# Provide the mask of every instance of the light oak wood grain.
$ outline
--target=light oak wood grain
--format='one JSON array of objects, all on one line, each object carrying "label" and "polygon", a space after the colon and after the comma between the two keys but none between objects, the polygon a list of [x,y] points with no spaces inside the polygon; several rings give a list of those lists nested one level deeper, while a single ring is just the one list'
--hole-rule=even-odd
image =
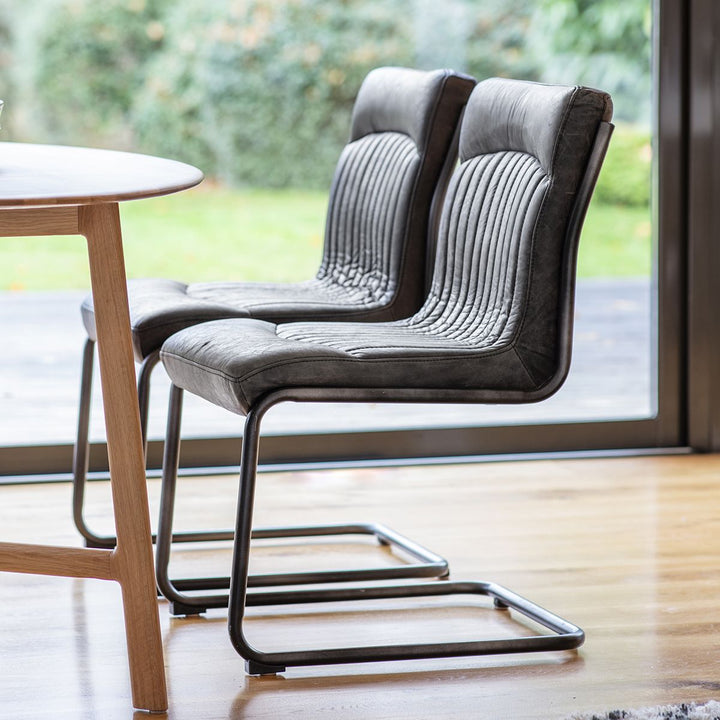
[{"label": "light oak wood grain", "polygon": [[112,552],[103,550],[93,550],[55,546],[41,546],[22,543],[14,543],[0,542],[0,569],[5,572],[27,573],[82,578],[90,578],[112,580],[118,576],[112,565]]},{"label": "light oak wood grain", "polygon": [[18,573],[35,573],[117,580],[121,589],[133,706],[144,710],[163,711],[168,707],[160,629],[157,608],[142,442],[136,392],[118,201],[138,199],[171,193],[196,185],[203,177],[199,170],[184,164],[153,157],[91,149],[0,142],[0,237],[77,234],[86,236],[97,327],[100,375],[102,384],[117,548],[108,553],[80,549],[0,542],[0,570]]},{"label": "light oak wood grain", "polygon": [[132,200],[169,194],[195,186],[204,178],[200,170],[184,163],[139,154],[97,149],[20,143],[0,143],[0,207],[92,204]]},{"label": "light oak wood grain", "polygon": [[[587,643],[576,652],[292,669],[278,677],[248,678],[228,639],[225,612],[217,609],[200,618],[169,618],[166,602],[159,601],[172,720],[312,718],[383,719],[478,718],[482,720],[559,720],[573,713],[720,698],[720,456],[695,456],[523,462],[429,467],[261,474],[258,485],[257,524],[377,520],[407,534],[449,558],[453,577],[496,580],[580,625],[587,632]],[[0,575],[0,663],[13,671],[0,674],[0,718],[128,718],[129,687],[124,676],[122,601],[113,583],[43,577]],[[263,647],[295,647],[307,643],[358,641],[370,643],[409,635],[462,637],[465,633],[518,632],[514,616],[456,603],[422,603],[407,612],[388,604],[251,609],[249,633]],[[70,488],[65,485],[0,488],[0,521],[9,540],[31,534],[40,541],[80,545],[70,515]],[[336,567],[349,550],[348,565],[401,561],[370,542],[341,539],[328,545],[267,544],[254,550],[252,565],[258,571],[307,565]],[[178,528],[231,524],[236,477],[181,478],[179,485]],[[210,548],[183,546],[172,562],[177,574],[227,570],[230,552],[220,543]],[[96,526],[112,528],[108,483],[90,483],[87,507]],[[158,508],[159,482],[149,482],[151,518]]]},{"label": "light oak wood grain", "polygon": [[78,234],[78,209],[75,205],[67,207],[37,208],[7,208],[0,212],[0,237],[13,237],[59,235],[73,235]]},{"label": "light oak wood grain", "polygon": [[157,711],[168,708],[158,616],[155,604],[155,580],[145,479],[143,451],[130,330],[126,282],[118,204],[106,203],[79,207],[79,230],[87,238],[91,283],[97,324],[97,342],[102,390],[115,525],[118,540],[113,555],[113,566],[122,591],[134,707]]}]

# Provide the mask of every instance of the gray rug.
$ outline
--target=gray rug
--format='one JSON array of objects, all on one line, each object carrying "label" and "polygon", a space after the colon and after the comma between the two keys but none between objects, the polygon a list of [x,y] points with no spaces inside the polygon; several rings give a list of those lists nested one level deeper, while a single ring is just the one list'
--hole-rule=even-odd
[{"label": "gray rug", "polygon": [[720,702],[712,701],[704,704],[692,704],[668,705],[630,710],[615,710],[602,714],[573,714],[564,720],[720,720]]}]

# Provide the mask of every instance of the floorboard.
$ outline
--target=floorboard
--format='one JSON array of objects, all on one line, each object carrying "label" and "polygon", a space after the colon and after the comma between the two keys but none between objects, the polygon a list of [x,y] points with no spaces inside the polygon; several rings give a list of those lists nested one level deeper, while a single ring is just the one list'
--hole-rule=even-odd
[{"label": "floorboard", "polygon": [[[279,677],[249,678],[228,639],[224,610],[191,619],[169,617],[167,604],[160,600],[172,720],[312,718],[374,719],[471,718],[494,720],[559,720],[578,712],[720,698],[720,455],[592,459],[263,474],[259,481],[257,524],[378,520],[448,557],[454,578],[491,580],[509,587],[583,627],[588,639],[579,651],[531,655],[436,660],[292,669]],[[0,583],[0,718],[110,720],[132,717],[119,592],[114,583],[3,574]],[[287,648],[322,642],[335,643],[467,636],[487,632],[517,632],[516,623],[505,614],[468,602],[422,603],[405,612],[390,604],[252,609],[248,632],[260,648]],[[68,485],[0,486],[2,540],[80,544],[71,522]],[[382,547],[345,540],[304,548],[291,544],[258,548],[252,560],[254,569],[401,561]],[[236,482],[231,476],[181,479],[177,527],[212,527],[231,525]],[[178,574],[225,571],[230,557],[220,544],[210,549],[184,546],[174,555],[173,568]],[[96,529],[109,529],[107,483],[92,483],[89,494],[90,519]],[[150,482],[151,504],[157,508],[158,482]]]}]

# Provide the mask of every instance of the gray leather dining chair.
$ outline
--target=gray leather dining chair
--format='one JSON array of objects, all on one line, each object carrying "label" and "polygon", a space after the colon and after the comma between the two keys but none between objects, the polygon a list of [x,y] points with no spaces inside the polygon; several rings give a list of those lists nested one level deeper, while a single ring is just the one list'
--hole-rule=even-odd
[{"label": "gray leather dining chair", "polygon": [[[457,131],[461,114],[475,81],[468,76],[448,70],[423,71],[386,66],[370,72],[362,84],[352,112],[350,138],[339,158],[329,195],[322,262],[315,277],[307,282],[287,283],[216,282],[188,284],[168,279],[142,279],[129,282],[129,299],[134,355],[140,364],[138,390],[143,436],[146,441],[150,380],[162,342],[174,332],[208,320],[234,317],[268,319],[279,323],[304,319],[370,321],[397,319],[411,315],[423,302],[429,276],[426,265],[434,230],[431,208],[441,199],[457,155]],[[89,547],[112,547],[116,537],[99,534],[89,528],[83,514],[89,450],[88,434],[95,338],[95,318],[91,295],[82,304],[82,317],[88,335],[83,361],[78,428],[73,465],[73,512],[76,525]],[[375,535],[382,544],[401,545],[419,563],[397,568],[394,572],[435,576],[447,573],[447,562],[379,525],[367,524],[351,528],[304,528],[305,533],[343,534],[347,532]],[[232,530],[176,532],[174,541],[231,540]],[[229,578],[178,580],[183,588],[228,586]]]},{"label": "gray leather dining chair", "polygon": [[[492,78],[476,85],[466,108],[460,133],[460,162],[451,180],[442,209],[433,279],[424,305],[410,318],[372,323],[302,322],[286,323],[233,319],[205,323],[172,335],[162,346],[161,359],[172,382],[163,492],[173,486],[179,437],[175,419],[185,390],[245,417],[228,623],[234,647],[246,660],[250,674],[278,673],[288,666],[566,649],[579,646],[585,640],[583,630],[507,589],[490,582],[442,580],[362,587],[361,591],[346,587],[248,590],[248,567],[261,420],[268,409],[282,402],[531,403],[550,396],[563,384],[571,360],[576,254],[582,224],[611,134],[612,103],[608,94],[588,88],[547,85]],[[511,609],[551,631],[513,638],[373,647],[348,647],[279,652],[261,652],[246,639],[243,622],[247,606],[462,594],[490,596],[497,608]]]}]

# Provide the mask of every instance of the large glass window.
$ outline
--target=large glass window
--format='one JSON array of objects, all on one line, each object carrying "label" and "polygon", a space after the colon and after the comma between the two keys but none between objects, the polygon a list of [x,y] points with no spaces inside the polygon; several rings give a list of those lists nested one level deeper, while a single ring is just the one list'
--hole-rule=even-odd
[{"label": "large glass window", "polygon": [[[348,133],[350,112],[358,86],[370,68],[391,63],[425,68],[454,67],[480,79],[498,75],[555,83],[593,85],[613,94],[616,130],[585,225],[580,247],[573,365],[566,384],[556,396],[535,406],[382,406],[283,406],[271,411],[264,428],[274,434],[517,426],[651,421],[658,416],[658,287],[658,207],[651,202],[657,110],[653,88],[653,34],[662,26],[662,4],[641,0],[463,0],[392,0],[380,3],[363,0],[251,0],[213,4],[198,0],[41,0],[21,6],[0,0],[0,34],[8,39],[0,61],[0,87],[6,103],[1,139],[105,146],[173,157],[199,165],[209,177],[201,188],[181,195],[121,207],[129,276],[162,276],[187,281],[223,279],[290,280],[311,278],[320,258],[327,191],[335,162]],[[5,356],[13,359],[0,391],[0,445],[67,445],[73,441],[83,332],[78,308],[88,285],[85,249],[74,239],[3,240],[0,246],[0,327],[10,334]],[[184,436],[206,438],[240,434],[240,419],[188,397],[184,417]],[[164,435],[167,383],[160,367],[155,375],[149,435],[156,440]],[[101,442],[104,434],[99,393],[95,396],[91,439]]]}]

